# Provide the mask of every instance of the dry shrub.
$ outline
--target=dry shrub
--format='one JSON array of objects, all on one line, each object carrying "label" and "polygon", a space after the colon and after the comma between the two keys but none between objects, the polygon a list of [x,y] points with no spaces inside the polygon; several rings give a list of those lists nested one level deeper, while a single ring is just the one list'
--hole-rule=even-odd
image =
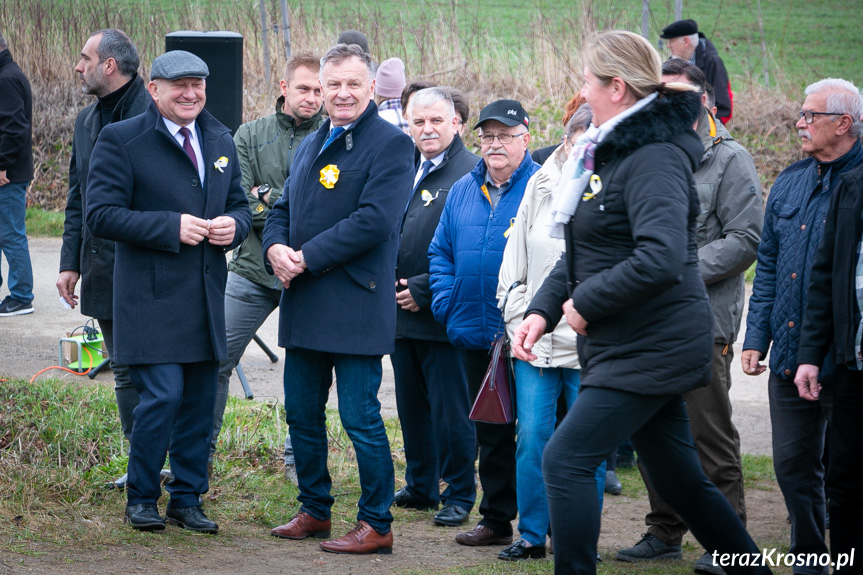
[{"label": "dry shrub", "polygon": [[[358,3],[349,8],[322,3],[306,9],[300,2],[289,7],[293,50],[326,51],[342,29],[363,29],[378,62],[396,55],[405,61],[409,79],[423,78],[462,89],[468,95],[474,119],[483,105],[501,97],[519,99],[532,116],[532,144],[537,147],[557,142],[563,132],[561,120],[564,105],[578,88],[581,65],[579,56],[582,40],[597,30],[638,27],[621,9],[599,22],[593,0],[585,0],[566,11],[544,14],[538,11],[527,21],[518,24],[521,40],[517,50],[490,30],[483,14],[457,4],[426,4],[424,11],[406,10],[394,16],[376,5]],[[37,173],[30,190],[29,203],[51,209],[63,209],[75,115],[93,99],[81,93],[79,80],[73,71],[81,47],[92,32],[105,27],[120,27],[135,41],[141,54],[141,75],[147,78],[152,59],[164,50],[164,34],[178,30],[232,30],[244,35],[244,121],[270,114],[286,59],[279,27],[281,17],[278,0],[268,0],[267,38],[273,76],[268,84],[264,71],[261,22],[257,2],[229,3],[175,3],[166,15],[161,3],[66,0],[57,3],[38,0],[6,0],[0,4],[0,18],[13,54],[31,80],[34,96],[34,148]],[[735,119],[730,127],[738,139],[752,151],[764,182],[768,185],[797,152],[793,131],[795,106],[779,92],[736,80]],[[470,132],[466,144],[477,147],[475,136]]]},{"label": "dry shrub", "polygon": [[795,124],[798,120],[799,102],[793,101],[779,90],[766,88],[762,85],[753,82],[741,83],[736,79],[734,103],[734,116],[728,127],[736,139],[752,154],[765,188],[770,185],[784,168],[803,157]]}]

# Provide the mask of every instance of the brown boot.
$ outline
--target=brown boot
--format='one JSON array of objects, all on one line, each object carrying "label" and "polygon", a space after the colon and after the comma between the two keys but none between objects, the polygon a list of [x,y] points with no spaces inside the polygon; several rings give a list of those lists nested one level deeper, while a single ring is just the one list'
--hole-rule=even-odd
[{"label": "brown boot", "polygon": [[274,528],[271,532],[272,536],[286,539],[299,540],[312,536],[312,537],[326,539],[330,537],[331,533],[331,519],[319,520],[304,512],[298,512],[287,524]]},{"label": "brown boot", "polygon": [[384,535],[378,534],[366,521],[359,521],[355,527],[344,536],[335,540],[326,541],[319,544],[322,550],[333,553],[346,554],[369,554],[373,553],[392,554],[393,539],[392,530]]}]

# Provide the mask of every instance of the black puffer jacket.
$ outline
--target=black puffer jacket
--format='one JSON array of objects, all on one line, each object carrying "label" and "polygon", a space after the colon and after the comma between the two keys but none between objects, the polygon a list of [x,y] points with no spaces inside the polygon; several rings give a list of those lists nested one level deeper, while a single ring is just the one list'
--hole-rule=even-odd
[{"label": "black puffer jacket", "polygon": [[702,108],[696,93],[683,93],[659,98],[618,125],[596,149],[597,174],[603,183],[600,194],[581,202],[566,230],[566,251],[526,312],[543,314],[552,330],[561,318],[561,304],[571,296],[575,307],[588,323],[588,337],[579,337],[579,356],[583,367],[581,384],[649,395],[679,394],[707,384],[710,374],[713,321],[705,289],[699,271],[695,232],[699,206],[693,175],[703,152],[703,145],[691,126]]}]

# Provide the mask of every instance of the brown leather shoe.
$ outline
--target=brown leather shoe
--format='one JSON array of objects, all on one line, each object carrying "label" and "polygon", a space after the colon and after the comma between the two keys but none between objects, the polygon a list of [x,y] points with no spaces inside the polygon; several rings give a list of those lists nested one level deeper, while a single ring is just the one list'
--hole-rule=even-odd
[{"label": "brown leather shoe", "polygon": [[510,545],[513,540],[512,534],[504,536],[495,532],[490,528],[484,525],[479,525],[472,530],[467,532],[461,532],[456,535],[456,542],[462,545],[471,546]]},{"label": "brown leather shoe", "polygon": [[373,553],[392,554],[393,539],[392,530],[384,535],[378,534],[366,521],[359,521],[351,531],[341,538],[320,543],[318,547],[327,552],[345,554],[369,554]]},{"label": "brown leather shoe", "polygon": [[321,521],[304,512],[299,512],[286,524],[272,529],[271,535],[275,537],[296,540],[304,539],[311,536],[317,538],[328,539],[331,534],[331,519]]}]

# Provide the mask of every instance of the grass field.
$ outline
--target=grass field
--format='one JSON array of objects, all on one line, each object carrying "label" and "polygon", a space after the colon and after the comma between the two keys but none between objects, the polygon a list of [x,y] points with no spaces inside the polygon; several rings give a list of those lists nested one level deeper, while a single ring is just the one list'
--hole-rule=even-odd
[{"label": "grass field", "polygon": [[[474,118],[482,106],[497,98],[519,98],[532,114],[533,145],[538,147],[559,141],[561,107],[579,86],[581,43],[591,32],[613,28],[641,29],[641,0],[544,0],[501,3],[488,0],[383,0],[377,1],[307,0],[290,2],[292,48],[323,52],[343,29],[356,28],[367,33],[373,55],[380,61],[395,55],[405,60],[408,78],[425,78],[459,87],[468,94]],[[256,0],[239,2],[147,0],[117,0],[95,3],[82,0],[7,0],[0,4],[0,18],[14,54],[34,85],[34,144],[38,171],[29,196],[31,204],[59,210],[65,202],[66,175],[74,117],[92,99],[82,96],[73,70],[80,47],[93,30],[111,25],[127,30],[142,52],[142,74],[148,75],[150,61],[163,50],[165,33],[178,30],[233,30],[244,34],[244,119],[249,120],[271,112],[276,82],[285,59],[278,34],[269,34],[268,46],[274,76],[265,82],[260,16]],[[854,65],[863,45],[863,39],[855,30],[860,0],[761,0],[771,88],[763,87],[763,61],[756,0],[684,0],[683,16],[695,18],[718,47],[731,74],[736,96],[732,134],[753,153],[766,190],[780,170],[801,156],[793,125],[805,85],[824,76],[839,76],[863,84],[863,72]],[[674,0],[652,0],[650,16],[650,40],[657,43],[661,28],[672,20]],[[281,21],[278,0],[267,0],[269,30]],[[477,144],[469,135],[467,144]]]}]

